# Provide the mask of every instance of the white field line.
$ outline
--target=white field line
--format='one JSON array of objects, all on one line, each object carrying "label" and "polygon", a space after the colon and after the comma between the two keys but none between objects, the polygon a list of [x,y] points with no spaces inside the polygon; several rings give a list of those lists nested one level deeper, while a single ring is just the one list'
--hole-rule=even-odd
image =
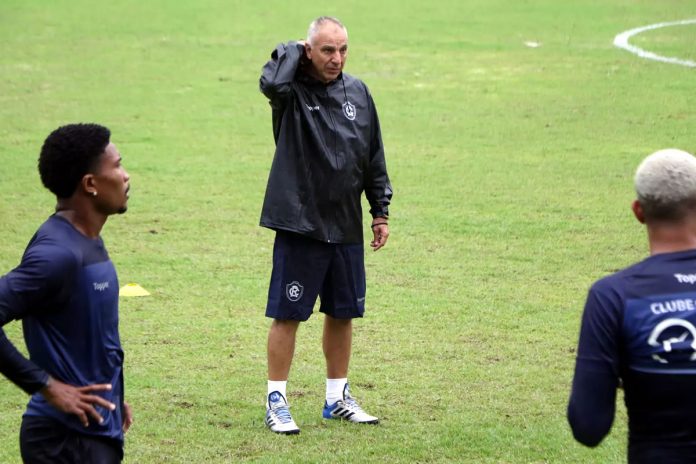
[{"label": "white field line", "polygon": [[696,19],[688,19],[679,21],[658,23],[637,28],[626,31],[619,34],[614,38],[613,44],[617,47],[622,48],[640,57],[653,60],[672,64],[676,64],[691,67],[696,67],[696,62],[677,58],[662,56],[642,49],[628,43],[629,38],[643,32],[660,28],[681,25],[696,24]]}]

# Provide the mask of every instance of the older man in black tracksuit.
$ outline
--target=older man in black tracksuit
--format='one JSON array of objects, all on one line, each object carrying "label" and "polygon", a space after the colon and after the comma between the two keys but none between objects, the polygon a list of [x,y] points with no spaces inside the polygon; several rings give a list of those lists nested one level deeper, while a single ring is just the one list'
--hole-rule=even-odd
[{"label": "older man in black tracksuit", "polygon": [[365,295],[361,196],[364,191],[371,207],[373,240],[370,245],[377,251],[386,243],[389,234],[387,219],[392,190],[387,173],[378,117],[371,95],[363,82],[342,72],[348,49],[346,28],[336,18],[321,17],[310,24],[307,40],[279,44],[264,67],[260,81],[260,89],[270,101],[276,150],[268,182],[260,224],[276,231],[271,278],[266,315],[273,319],[268,338],[268,388],[266,424],[274,432],[288,434],[300,433],[289,412],[286,397],[286,385],[294,352],[296,332],[300,322],[310,317],[318,295],[321,301],[320,311],[325,313],[323,345],[327,368],[327,393],[322,414],[325,419],[343,419],[358,423],[377,423],[379,419],[364,412],[350,395],[347,378],[352,338],[352,318],[363,316]]}]

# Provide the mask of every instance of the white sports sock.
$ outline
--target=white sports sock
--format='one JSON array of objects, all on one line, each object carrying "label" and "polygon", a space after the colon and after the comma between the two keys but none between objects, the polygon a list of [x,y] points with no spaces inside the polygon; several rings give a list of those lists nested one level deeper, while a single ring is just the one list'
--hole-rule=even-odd
[{"label": "white sports sock", "polygon": [[328,405],[332,405],[338,401],[343,399],[343,394],[344,388],[347,382],[347,378],[331,379],[326,378],[326,401]]},{"label": "white sports sock", "polygon": [[287,401],[286,389],[287,385],[287,381],[274,381],[268,380],[267,398],[272,392],[276,391],[282,394]]}]

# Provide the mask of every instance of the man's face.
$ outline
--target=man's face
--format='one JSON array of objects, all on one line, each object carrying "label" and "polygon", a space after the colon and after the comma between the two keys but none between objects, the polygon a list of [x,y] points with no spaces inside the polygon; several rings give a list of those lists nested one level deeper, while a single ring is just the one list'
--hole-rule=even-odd
[{"label": "man's face", "polygon": [[127,211],[128,192],[130,187],[129,182],[130,177],[121,164],[121,156],[113,143],[109,143],[104,152],[100,157],[98,166],[93,176],[94,184],[97,194],[95,201],[98,209],[103,213],[107,215],[118,213],[121,214]]},{"label": "man's face", "polygon": [[328,83],[336,79],[342,71],[346,61],[348,49],[347,36],[343,28],[334,23],[327,21],[319,27],[311,41],[305,45],[306,55],[311,62],[311,75],[324,83]]}]

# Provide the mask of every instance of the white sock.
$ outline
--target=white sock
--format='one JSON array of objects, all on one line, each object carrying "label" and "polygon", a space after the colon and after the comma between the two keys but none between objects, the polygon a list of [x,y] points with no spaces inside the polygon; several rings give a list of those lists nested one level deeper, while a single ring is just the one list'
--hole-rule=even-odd
[{"label": "white sock", "polygon": [[287,401],[286,391],[287,381],[274,381],[268,380],[267,398],[269,394],[276,391],[282,394]]},{"label": "white sock", "polygon": [[326,378],[326,401],[328,405],[333,405],[339,400],[343,400],[343,394],[344,388],[347,382],[347,378],[331,379]]}]

